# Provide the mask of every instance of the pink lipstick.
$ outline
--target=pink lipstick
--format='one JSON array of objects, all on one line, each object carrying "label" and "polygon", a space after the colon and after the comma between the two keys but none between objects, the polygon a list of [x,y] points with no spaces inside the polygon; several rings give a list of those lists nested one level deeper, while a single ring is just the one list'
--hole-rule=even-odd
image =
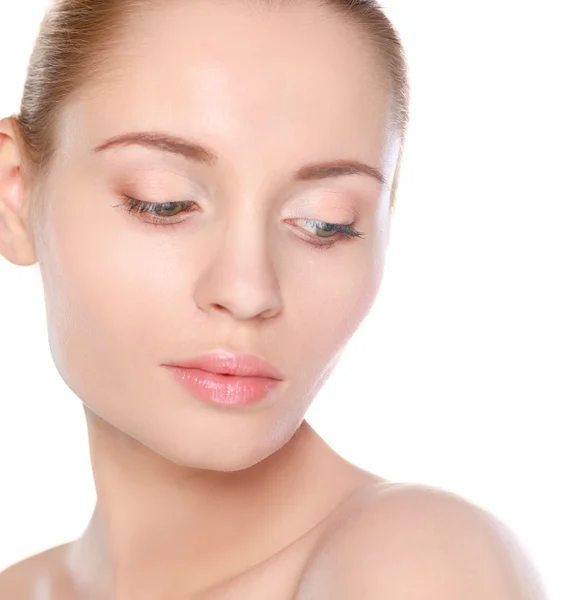
[{"label": "pink lipstick", "polygon": [[283,375],[269,363],[251,354],[235,354],[221,349],[192,359],[164,365],[171,371],[176,380],[195,396],[205,401],[223,406],[236,407],[250,405],[263,400],[283,379]]}]

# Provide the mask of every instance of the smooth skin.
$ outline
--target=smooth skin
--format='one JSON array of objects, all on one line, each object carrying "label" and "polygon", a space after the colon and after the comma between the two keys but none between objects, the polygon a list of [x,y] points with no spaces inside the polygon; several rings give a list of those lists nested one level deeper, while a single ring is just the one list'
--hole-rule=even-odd
[{"label": "smooth skin", "polygon": [[[389,234],[389,199],[397,162],[397,145],[390,128],[389,97],[378,59],[358,32],[345,21],[311,4],[270,11],[239,3],[174,1],[139,16],[119,40],[105,79],[99,78],[69,101],[58,124],[57,154],[41,190],[46,206],[39,228],[32,227],[30,208],[35,184],[14,119],[0,120],[0,252],[9,262],[24,266],[39,263],[45,291],[50,347],[58,372],[84,404],[98,503],[82,538],[23,561],[0,574],[0,597],[87,600],[352,600],[538,600],[544,597],[533,568],[511,534],[490,515],[455,495],[422,486],[393,484],[346,461],[325,443],[304,418],[309,405],[334,368],[343,349],[369,311],[380,289]],[[218,349],[254,353],[272,362],[286,378],[261,404],[240,409],[214,407],[192,397],[160,365]],[[116,136],[136,132],[158,133],[186,144],[183,154],[132,142],[94,151]],[[192,201],[193,210],[164,209],[163,224],[153,224],[153,215],[127,211],[123,195],[152,203]],[[304,165],[353,159],[371,170],[324,177]],[[364,235],[350,238],[326,230],[316,221],[351,225]]]}]

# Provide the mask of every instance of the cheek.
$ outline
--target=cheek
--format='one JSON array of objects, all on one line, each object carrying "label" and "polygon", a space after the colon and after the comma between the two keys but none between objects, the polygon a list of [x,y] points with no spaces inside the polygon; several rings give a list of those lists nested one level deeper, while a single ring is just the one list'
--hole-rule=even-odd
[{"label": "cheek", "polygon": [[138,364],[146,346],[152,343],[154,316],[158,314],[157,298],[151,292],[164,289],[166,278],[159,282],[153,280],[153,273],[163,273],[162,269],[151,263],[159,258],[146,256],[137,239],[126,240],[125,229],[119,232],[115,220],[87,209],[73,208],[75,203],[59,198],[46,217],[45,227],[47,244],[42,266],[47,311],[50,346],[55,364],[63,378],[76,393],[84,398],[94,382],[97,373],[106,373],[109,378],[120,380],[120,370]]},{"label": "cheek", "polygon": [[306,273],[300,272],[293,286],[292,306],[286,306],[291,316],[292,342],[300,348],[304,348],[305,363],[317,365],[326,364],[345,346],[369,312],[377,296],[382,278],[382,272],[384,263],[383,256],[376,254],[381,251],[370,247],[366,250],[344,256],[342,252],[331,260],[326,259],[323,268],[315,268]]}]

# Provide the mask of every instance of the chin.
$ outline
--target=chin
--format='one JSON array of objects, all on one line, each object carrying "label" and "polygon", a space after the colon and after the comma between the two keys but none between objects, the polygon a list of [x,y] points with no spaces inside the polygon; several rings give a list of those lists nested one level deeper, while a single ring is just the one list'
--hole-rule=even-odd
[{"label": "chin", "polygon": [[152,451],[180,467],[223,472],[236,472],[251,468],[272,455],[278,448],[270,448],[263,450],[258,446],[244,446],[240,450],[214,446],[213,444],[208,443],[201,447],[198,443],[191,447],[178,449],[147,446]]},{"label": "chin", "polygon": [[166,422],[160,423],[147,420],[151,427],[138,427],[133,422],[131,427],[118,427],[124,433],[149,450],[176,465],[182,467],[225,472],[241,471],[252,467],[270,457],[287,443],[295,433],[301,421],[290,424],[283,418],[269,424],[269,414],[266,418],[259,414],[234,414],[218,415],[196,415],[193,423],[186,425],[185,420],[180,419],[166,427]]}]

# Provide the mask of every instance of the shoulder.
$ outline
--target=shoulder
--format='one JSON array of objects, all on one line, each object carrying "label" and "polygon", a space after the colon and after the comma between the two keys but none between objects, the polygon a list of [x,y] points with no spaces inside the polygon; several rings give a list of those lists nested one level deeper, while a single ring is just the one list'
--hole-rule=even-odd
[{"label": "shoulder", "polygon": [[0,572],[0,599],[21,600],[32,598],[51,597],[52,592],[59,587],[59,564],[66,545],[62,545],[34,555],[15,564]]},{"label": "shoulder", "polygon": [[374,486],[316,546],[302,576],[296,600],[350,600],[357,597],[366,600],[412,600],[547,600],[539,575],[515,535],[501,522],[488,512],[457,495],[434,487],[414,484],[385,484]]},{"label": "shoulder", "polygon": [[0,598],[9,598],[18,600],[30,597],[33,590],[32,584],[33,574],[33,570],[30,566],[30,559],[27,559],[15,564],[0,572]]}]

